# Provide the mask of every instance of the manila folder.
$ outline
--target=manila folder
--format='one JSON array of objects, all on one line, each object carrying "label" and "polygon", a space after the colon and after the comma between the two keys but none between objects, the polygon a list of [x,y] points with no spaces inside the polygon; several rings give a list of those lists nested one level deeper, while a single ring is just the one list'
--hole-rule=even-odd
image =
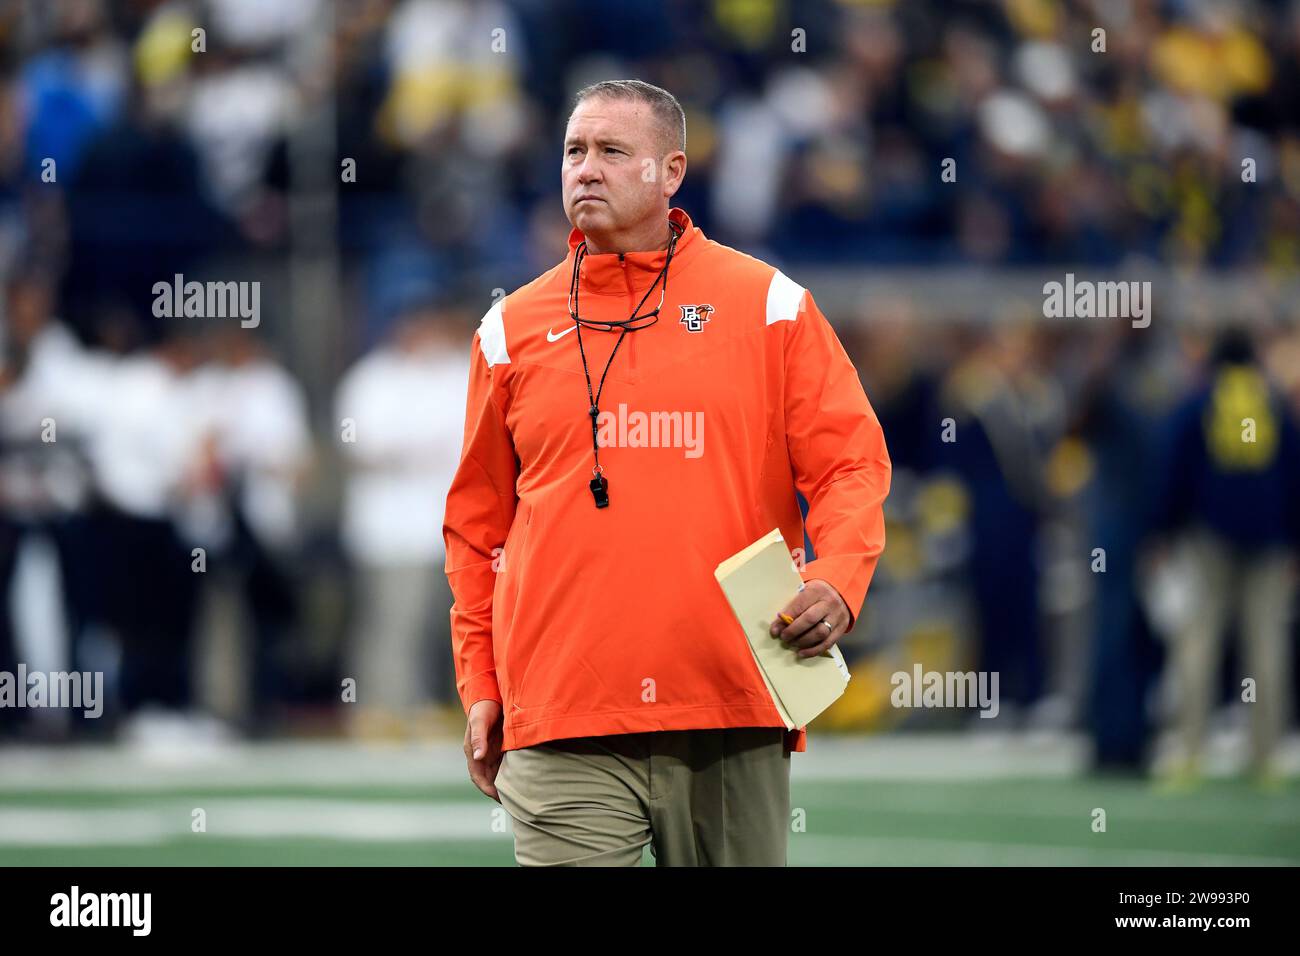
[{"label": "manila folder", "polygon": [[769,633],[770,624],[802,586],[803,581],[794,567],[779,528],[774,530],[717,566],[715,575],[744,633],[774,703],[788,730],[805,726],[834,702],[844,691],[850,675],[838,646],[813,658],[802,658]]}]

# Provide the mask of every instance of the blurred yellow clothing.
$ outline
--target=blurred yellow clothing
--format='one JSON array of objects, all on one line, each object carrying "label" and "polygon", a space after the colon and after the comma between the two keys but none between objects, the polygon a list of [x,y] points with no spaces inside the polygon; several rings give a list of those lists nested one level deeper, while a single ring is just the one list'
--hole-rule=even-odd
[{"label": "blurred yellow clothing", "polygon": [[517,93],[513,77],[507,70],[461,63],[450,65],[432,65],[425,69],[404,71],[395,78],[377,118],[377,129],[387,141],[409,146],[456,116],[471,110],[503,106],[513,100]]},{"label": "blurred yellow clothing", "polygon": [[1151,66],[1160,80],[1177,91],[1202,94],[1218,100],[1226,100],[1244,93],[1258,93],[1266,90],[1272,78],[1272,67],[1265,49],[1260,41],[1244,29],[1234,26],[1218,36],[1182,27],[1176,27],[1167,31],[1156,41],[1151,54]]}]

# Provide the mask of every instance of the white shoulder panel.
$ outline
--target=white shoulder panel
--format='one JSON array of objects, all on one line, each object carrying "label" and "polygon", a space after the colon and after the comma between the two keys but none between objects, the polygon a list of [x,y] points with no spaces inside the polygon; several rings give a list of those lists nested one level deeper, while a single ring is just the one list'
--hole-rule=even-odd
[{"label": "white shoulder panel", "polygon": [[778,321],[793,321],[798,317],[805,289],[777,270],[773,275],[769,285],[766,309],[766,324],[770,325]]},{"label": "white shoulder panel", "polygon": [[482,319],[478,330],[480,346],[489,367],[499,364],[510,364],[510,359],[507,351],[503,317],[503,299],[494,304]]}]

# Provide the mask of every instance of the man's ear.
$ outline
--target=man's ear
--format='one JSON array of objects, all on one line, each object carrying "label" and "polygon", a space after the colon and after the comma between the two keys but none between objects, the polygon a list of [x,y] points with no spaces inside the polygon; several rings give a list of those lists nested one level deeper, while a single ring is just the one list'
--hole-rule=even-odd
[{"label": "man's ear", "polygon": [[684,179],[687,163],[686,154],[679,149],[666,155],[661,163],[663,190],[664,198],[672,198],[679,189]]}]

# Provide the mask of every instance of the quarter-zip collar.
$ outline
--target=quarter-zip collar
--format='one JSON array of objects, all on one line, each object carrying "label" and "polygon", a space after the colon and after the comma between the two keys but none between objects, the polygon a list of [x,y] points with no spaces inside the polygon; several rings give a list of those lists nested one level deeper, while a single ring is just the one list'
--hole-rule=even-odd
[{"label": "quarter-zip collar", "polygon": [[[666,249],[646,252],[609,253],[584,253],[580,271],[580,293],[596,295],[614,295],[626,297],[643,295],[658,276],[664,265],[666,254]],[[668,277],[671,282],[706,242],[702,231],[694,225],[684,210],[674,207],[669,211],[669,218],[682,229],[682,234],[676,245]],[[566,263],[570,274],[577,247],[584,241],[584,235],[574,227],[569,236]]]}]

